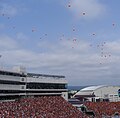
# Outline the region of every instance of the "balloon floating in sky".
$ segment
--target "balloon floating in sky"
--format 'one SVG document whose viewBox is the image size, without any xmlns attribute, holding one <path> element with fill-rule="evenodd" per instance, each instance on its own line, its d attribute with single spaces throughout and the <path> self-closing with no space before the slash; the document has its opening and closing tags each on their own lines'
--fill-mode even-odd
<svg viewBox="0 0 120 118">
<path fill-rule="evenodd" d="M 75 28 L 73 28 L 73 31 L 75 31 Z"/>
<path fill-rule="evenodd" d="M 4 12 L 2 15 L 3 16 L 5 16 Z"/>
<path fill-rule="evenodd" d="M 71 7 L 70 3 L 68 6 L 69 7 Z"/>
<path fill-rule="evenodd" d="M 85 12 L 81 13 L 84 15 L 85 15 Z"/>
<path fill-rule="evenodd" d="M 70 1 L 68 4 L 69 9 L 71 6 Z"/>
<path fill-rule="evenodd" d="M 72 36 L 71 38 L 71 34 L 74 35 L 80 30 L 76 28 L 79 28 L 75 25 L 77 24 L 72 24 L 70 30 L 73 33 L 71 33 L 69 38 L 66 37 L 66 34 L 62 34 L 61 38 L 60 36 L 58 40 L 61 40 L 61 42 L 65 42 L 65 43 L 69 41 L 70 44 L 72 43 L 72 46 L 70 45 L 70 48 L 75 49 L 78 43 L 79 43 L 79 39 L 78 36 Z M 106 50 L 106 43 L 104 39 L 104 42 L 100 43 L 96 41 L 98 40 L 90 40 L 94 42 L 90 42 L 87 46 L 91 47 L 92 48 L 96 48 L 94 49 L 99 51 L 99 57 L 102 59 L 107 59 L 111 57 L 111 53 L 108 53 Z M 1 17 L 8 19 L 9 19 L 11 20 L 7 20 L 7 22 L 11 21 L 12 18 L 13 17 L 6 12 L 3 12 L 1 14 L 0 13 Z M 88 32 L 91 34 L 89 34 L 93 39 L 96 38 L 96 39 L 98 38 L 97 35 L 98 37 L 97 31 L 93 30 L 95 31 L 90 32 L 92 31 Z M 49 35 L 49 32 L 47 35 L 46 31 L 42 34 L 43 36 L 40 35 L 38 38 L 41 42 L 45 37 L 47 39 Z M 83 16 L 81 17 L 85 17 L 86 14 L 86 16 L 88 15 L 87 11 L 83 10 L 85 11 L 79 11 L 78 15 Z M 38 31 L 37 27 L 32 27 L 33 26 L 37 26 L 34 24 L 33 23 L 31 27 L 32 28 L 28 29 L 28 31 L 33 32 L 37 31 L 36 30 L 36 28 L 38 33 Z M 68 10 L 68 8 L 71 9 L 71 7 L 73 7 L 70 1 L 72 0 L 70 0 L 66 5 L 65 3 L 65 8 L 66 6 Z M 116 22 L 111 22 L 110 25 L 114 30 L 114 26 L 116 26 Z M 14 27 L 13 25 L 9 27 L 12 29 L 16 29 L 17 29 L 17 28 L 16 24 Z M 38 34 L 36 33 L 30 33 L 34 35 L 34 34 Z M 101 64 L 104 64 L 102 63 L 101 62 L 100 60 L 100 63 Z M 85 28 L 83 27 L 82 27 L 83 29 Z M 97 24 L 92 24 L 95 25 Z M 16 30 L 12 30 L 14 31 Z M 87 38 L 89 38 L 88 36 Z M 68 41 L 65 41 L 66 40 Z"/>
<path fill-rule="evenodd" d="M 114 22 L 112 25 L 113 26 L 115 26 Z"/>
</svg>

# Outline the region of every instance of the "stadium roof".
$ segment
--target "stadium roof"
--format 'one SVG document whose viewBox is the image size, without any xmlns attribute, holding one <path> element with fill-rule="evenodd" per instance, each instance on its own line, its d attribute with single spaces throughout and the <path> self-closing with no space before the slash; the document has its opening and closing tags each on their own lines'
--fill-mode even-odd
<svg viewBox="0 0 120 118">
<path fill-rule="evenodd" d="M 80 91 L 93 91 L 102 87 L 107 86 L 105 85 L 101 85 L 97 86 L 92 86 L 81 89 Z"/>
<path fill-rule="evenodd" d="M 77 92 L 75 95 L 92 95 L 94 90 L 98 89 L 102 87 L 105 87 L 105 85 L 100 85 L 98 86 L 94 86 L 86 87 Z"/>
</svg>

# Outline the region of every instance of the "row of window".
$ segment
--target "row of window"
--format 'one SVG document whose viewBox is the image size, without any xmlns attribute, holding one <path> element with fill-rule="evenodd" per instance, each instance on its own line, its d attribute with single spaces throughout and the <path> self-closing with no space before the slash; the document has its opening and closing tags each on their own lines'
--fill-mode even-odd
<svg viewBox="0 0 120 118">
<path fill-rule="evenodd" d="M 62 84 L 48 83 L 28 83 L 26 84 L 25 82 L 11 81 L 0 80 L 0 84 L 4 84 L 17 85 L 27 85 L 27 89 L 67 89 L 67 84 Z M 22 87 L 22 89 L 23 89 L 23 88 Z"/>
<path fill-rule="evenodd" d="M 1 95 L 2 94 L 6 94 L 15 93 L 25 93 L 25 91 L 12 90 L 0 90 Z"/>
<path fill-rule="evenodd" d="M 13 76 L 22 77 L 26 77 L 26 75 L 18 73 L 10 72 L 4 71 L 0 71 L 0 75 L 6 75 Z"/>
<path fill-rule="evenodd" d="M 16 81 L 10 81 L 6 80 L 8 81 L 4 80 L 0 80 L 0 84 L 4 84 L 17 85 L 25 85 L 25 83 Z"/>
<path fill-rule="evenodd" d="M 28 73 L 26 74 L 30 77 L 40 78 L 38 77 L 48 77 L 59 78 L 57 79 L 61 78 L 65 78 L 65 76 L 61 76 L 53 75 L 39 74 L 32 73 Z"/>
<path fill-rule="evenodd" d="M 26 88 L 29 89 L 67 89 L 67 84 L 62 84 L 48 83 L 27 83 L 27 84 Z"/>
<path fill-rule="evenodd" d="M 0 94 L 5 94 L 18 93 L 56 93 L 55 91 L 24 91 L 12 90 L 0 90 Z M 62 93 L 59 91 L 58 91 L 56 92 L 58 93 Z"/>
</svg>

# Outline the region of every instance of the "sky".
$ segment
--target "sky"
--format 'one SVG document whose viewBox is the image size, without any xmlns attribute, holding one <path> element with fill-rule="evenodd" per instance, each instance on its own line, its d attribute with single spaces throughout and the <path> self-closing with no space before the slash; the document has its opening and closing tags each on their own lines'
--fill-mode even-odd
<svg viewBox="0 0 120 118">
<path fill-rule="evenodd" d="M 45 74 L 60 75 L 64 75 L 68 81 L 68 85 L 86 86 L 87 85 L 120 85 L 120 46 L 120 16 L 119 12 L 120 10 L 119 3 L 120 5 L 120 0 L 0 0 L 0 61 L 0 65 L 1 69 L 7 68 L 11 68 L 15 66 L 21 66 L 26 68 L 27 72 L 31 72 Z"/>
</svg>

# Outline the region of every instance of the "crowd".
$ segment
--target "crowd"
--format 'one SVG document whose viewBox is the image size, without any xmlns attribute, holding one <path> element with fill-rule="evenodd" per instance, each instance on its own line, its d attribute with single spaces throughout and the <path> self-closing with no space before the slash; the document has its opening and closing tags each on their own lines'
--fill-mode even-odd
<svg viewBox="0 0 120 118">
<path fill-rule="evenodd" d="M 0 118 L 88 118 L 85 114 L 81 112 L 75 107 L 74 107 L 60 96 L 40 96 L 42 97 L 28 98 L 23 98 L 19 100 L 15 101 L 3 102 L 0 103 Z"/>
<path fill-rule="evenodd" d="M 18 100 L 14 101 L 0 102 L 0 118 L 89 118 L 90 116 L 89 117 L 84 114 L 86 113 L 83 113 L 77 109 L 77 108 L 73 106 L 60 96 L 39 96 L 41 97 L 27 98 L 22 98 Z M 95 114 L 95 118 L 112 118 L 116 115 L 120 115 L 120 102 L 85 102 L 84 105 L 87 109 L 87 111 L 93 111 Z"/>
<path fill-rule="evenodd" d="M 120 118 L 120 106 L 120 102 L 87 102 L 83 104 L 87 107 L 88 110 L 93 110 L 95 114 L 95 118 L 112 118 L 116 116 L 116 118 L 118 118 L 119 117 Z"/>
</svg>

